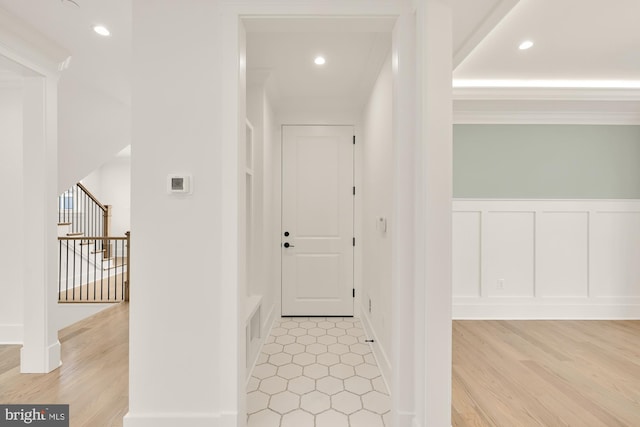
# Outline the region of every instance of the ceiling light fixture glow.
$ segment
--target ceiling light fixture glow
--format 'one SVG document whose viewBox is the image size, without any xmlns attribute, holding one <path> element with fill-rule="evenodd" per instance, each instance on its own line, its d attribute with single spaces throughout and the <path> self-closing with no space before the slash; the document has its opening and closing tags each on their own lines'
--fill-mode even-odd
<svg viewBox="0 0 640 427">
<path fill-rule="evenodd" d="M 554 80 L 532 79 L 528 80 L 520 79 L 453 79 L 453 88 L 564 88 L 579 89 L 583 88 L 594 89 L 640 89 L 640 80 Z"/>
<path fill-rule="evenodd" d="M 94 32 L 102 36 L 110 36 L 111 34 L 110 32 L 105 26 L 101 25 L 95 25 L 93 28 Z"/>
<path fill-rule="evenodd" d="M 318 56 L 314 59 L 314 63 L 317 65 L 324 65 L 326 63 L 326 59 L 322 56 Z"/>
<path fill-rule="evenodd" d="M 523 41 L 519 46 L 519 49 L 522 50 L 526 50 L 532 47 L 535 44 L 531 41 L 529 40 L 525 40 L 527 41 Z"/>
</svg>

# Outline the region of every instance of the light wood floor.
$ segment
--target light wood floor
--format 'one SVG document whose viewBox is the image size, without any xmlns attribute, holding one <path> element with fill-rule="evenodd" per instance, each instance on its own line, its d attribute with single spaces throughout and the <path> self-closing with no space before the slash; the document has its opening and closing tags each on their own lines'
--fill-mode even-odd
<svg viewBox="0 0 640 427">
<path fill-rule="evenodd" d="M 19 346 L 0 346 L 0 403 L 7 404 L 17 403 L 24 404 L 32 403 L 46 404 L 51 403 L 70 404 L 70 427 L 121 427 L 123 417 L 128 410 L 128 303 L 121 303 L 107 309 L 84 321 L 75 324 L 60 331 L 59 336 L 62 346 L 62 354 L 63 366 L 49 374 L 19 374 Z"/>
<path fill-rule="evenodd" d="M 590 427 L 640 426 L 640 321 L 455 321 L 453 327 L 453 390 L 452 421 L 454 427 L 488 426 L 497 427 L 539 426 L 549 427 L 564 426 Z"/>
<path fill-rule="evenodd" d="M 556 427 L 565 426 L 588 427 L 640 426 L 640 321 L 454 321 L 453 326 L 453 386 L 452 423 L 454 427 L 520 427 L 533 426 Z M 128 409 L 128 304 L 122 303 L 61 331 L 63 367 L 49 374 L 19 375 L 19 346 L 0 346 L 0 403 L 69 403 L 71 413 L 71 427 L 122 427 L 122 418 Z"/>
</svg>

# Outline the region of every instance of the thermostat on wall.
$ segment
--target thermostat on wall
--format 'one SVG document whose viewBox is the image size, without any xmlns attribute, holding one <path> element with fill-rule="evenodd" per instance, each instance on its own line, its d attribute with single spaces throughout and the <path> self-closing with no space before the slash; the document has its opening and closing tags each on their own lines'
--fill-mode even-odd
<svg viewBox="0 0 640 427">
<path fill-rule="evenodd" d="M 173 194 L 189 194 L 192 192 L 191 185 L 191 175 L 181 175 L 174 174 L 168 175 L 167 184 L 167 189 L 168 193 Z"/>
</svg>

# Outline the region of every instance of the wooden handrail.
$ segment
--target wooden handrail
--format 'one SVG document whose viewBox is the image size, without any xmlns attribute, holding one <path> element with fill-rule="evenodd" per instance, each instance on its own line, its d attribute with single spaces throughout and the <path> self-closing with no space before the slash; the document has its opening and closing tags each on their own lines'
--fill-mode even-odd
<svg viewBox="0 0 640 427">
<path fill-rule="evenodd" d="M 79 182 L 78 181 L 77 186 L 94 202 L 105 212 L 106 212 L 108 208 L 100 202 L 97 199 L 86 187 Z"/>
<path fill-rule="evenodd" d="M 58 240 L 125 240 L 129 239 L 125 236 L 111 236 L 113 237 L 103 236 L 60 236 L 59 235 Z"/>
</svg>

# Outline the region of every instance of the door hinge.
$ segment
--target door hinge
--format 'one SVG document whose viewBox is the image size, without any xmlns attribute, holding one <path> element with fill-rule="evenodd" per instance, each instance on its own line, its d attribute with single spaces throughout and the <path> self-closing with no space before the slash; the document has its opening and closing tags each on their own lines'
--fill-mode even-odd
<svg viewBox="0 0 640 427">
<path fill-rule="evenodd" d="M 356 195 L 356 188 L 357 187 L 353 186 L 353 195 Z"/>
<path fill-rule="evenodd" d="M 355 248 L 356 242 L 355 244 L 356 241 L 354 236 L 353 239 L 353 245 Z"/>
<path fill-rule="evenodd" d="M 357 143 L 356 142 L 356 137 L 357 136 L 353 135 L 353 144 Z"/>
<path fill-rule="evenodd" d="M 353 288 L 353 298 L 355 298 L 355 288 Z"/>
</svg>

